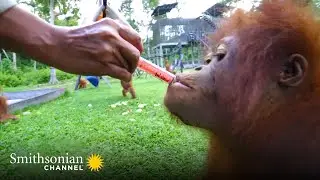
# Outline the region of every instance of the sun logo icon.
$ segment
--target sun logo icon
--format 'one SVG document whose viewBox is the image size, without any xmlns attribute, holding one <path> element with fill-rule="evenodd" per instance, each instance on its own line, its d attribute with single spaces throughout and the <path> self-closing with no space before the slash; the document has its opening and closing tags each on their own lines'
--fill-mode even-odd
<svg viewBox="0 0 320 180">
<path fill-rule="evenodd" d="M 93 171 L 99 171 L 103 166 L 103 160 L 100 155 L 92 154 L 93 155 L 89 156 L 87 165 L 90 170 Z"/>
</svg>

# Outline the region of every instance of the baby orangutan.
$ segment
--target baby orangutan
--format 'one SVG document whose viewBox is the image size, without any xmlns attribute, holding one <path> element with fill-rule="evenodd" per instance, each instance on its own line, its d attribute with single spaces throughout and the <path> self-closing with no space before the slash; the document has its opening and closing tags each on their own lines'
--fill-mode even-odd
<svg viewBox="0 0 320 180">
<path fill-rule="evenodd" d="M 174 82 L 169 85 L 164 102 L 169 111 L 187 125 L 204 129 L 209 131 L 211 135 L 206 177 L 208 179 L 217 179 L 223 175 L 229 175 L 237 178 L 241 175 L 248 173 L 271 174 L 282 174 L 319 175 L 320 171 L 320 24 L 318 16 L 314 14 L 312 8 L 299 6 L 288 0 L 264 0 L 256 11 L 245 12 L 238 10 L 229 18 L 225 20 L 211 38 L 216 45 L 212 49 L 211 61 L 194 72 L 179 74 Z"/>
<path fill-rule="evenodd" d="M 136 97 L 136 95 L 135 90 L 133 86 L 132 81 L 129 82 L 121 81 L 121 85 L 123 89 L 122 92 L 122 93 L 125 98 L 128 91 L 131 95 L 132 99 L 135 99 Z"/>
<path fill-rule="evenodd" d="M 4 96 L 0 96 L 0 122 L 10 119 L 13 119 L 14 120 L 18 118 L 14 115 L 10 114 L 9 115 L 8 108 L 7 100 Z"/>
<path fill-rule="evenodd" d="M 165 60 L 165 68 L 167 71 L 173 73 L 171 74 L 176 74 L 176 72 L 171 69 L 171 65 L 168 60 Z"/>
<path fill-rule="evenodd" d="M 79 89 L 83 89 L 87 87 L 87 81 L 83 79 L 80 79 L 79 85 Z"/>
</svg>

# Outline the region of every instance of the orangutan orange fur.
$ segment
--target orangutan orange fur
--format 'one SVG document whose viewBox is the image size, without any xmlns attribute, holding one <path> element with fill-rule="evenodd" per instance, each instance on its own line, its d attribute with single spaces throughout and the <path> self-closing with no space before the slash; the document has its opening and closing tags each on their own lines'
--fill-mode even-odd
<svg viewBox="0 0 320 180">
<path fill-rule="evenodd" d="M 135 99 L 136 97 L 136 93 L 134 88 L 133 85 L 132 81 L 129 82 L 121 81 L 121 85 L 123 89 L 122 88 L 122 93 L 125 98 L 128 91 L 131 95 L 132 99 Z"/>
<path fill-rule="evenodd" d="M 8 108 L 7 99 L 3 96 L 0 96 L 0 122 L 3 121 L 10 119 L 13 119 L 14 120 L 18 118 L 14 115 L 10 114 L 9 115 Z"/>
<path fill-rule="evenodd" d="M 171 65 L 168 60 L 165 60 L 165 69 L 169 72 L 174 73 L 172 74 L 176 74 L 176 72 L 171 69 Z"/>
<path fill-rule="evenodd" d="M 208 130 L 211 135 L 208 158 L 206 179 L 219 179 L 219 177 L 229 175 L 235 178 L 245 174 L 285 174 L 292 178 L 292 174 L 307 175 L 318 175 L 320 171 L 320 55 L 320 24 L 319 19 L 308 6 L 299 6 L 288 0 L 264 0 L 257 11 L 246 12 L 238 10 L 229 18 L 222 22 L 221 26 L 211 37 L 213 44 L 211 61 L 194 72 L 178 74 L 176 80 L 168 86 L 165 100 L 165 104 L 169 111 L 187 125 Z"/>
<path fill-rule="evenodd" d="M 80 79 L 79 85 L 79 89 L 83 89 L 87 87 L 87 81 L 83 79 Z"/>
</svg>

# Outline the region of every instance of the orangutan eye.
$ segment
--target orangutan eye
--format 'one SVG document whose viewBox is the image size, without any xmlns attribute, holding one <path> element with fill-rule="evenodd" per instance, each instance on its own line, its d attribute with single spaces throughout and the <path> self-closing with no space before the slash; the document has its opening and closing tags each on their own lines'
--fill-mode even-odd
<svg viewBox="0 0 320 180">
<path fill-rule="evenodd" d="M 225 55 L 227 54 L 227 50 L 225 45 L 224 44 L 220 44 L 217 48 L 216 51 L 214 55 L 217 59 L 218 62 L 224 59 Z"/>
<path fill-rule="evenodd" d="M 215 55 L 217 58 L 218 63 L 219 61 L 223 60 L 226 54 L 224 53 L 218 53 Z"/>
<path fill-rule="evenodd" d="M 212 52 L 207 53 L 204 57 L 204 63 L 207 65 L 210 63 L 213 56 Z"/>
</svg>

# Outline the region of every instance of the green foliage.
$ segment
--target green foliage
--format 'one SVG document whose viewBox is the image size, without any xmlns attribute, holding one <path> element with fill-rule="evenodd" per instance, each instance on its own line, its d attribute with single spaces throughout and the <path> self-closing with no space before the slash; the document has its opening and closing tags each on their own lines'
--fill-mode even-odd
<svg viewBox="0 0 320 180">
<path fill-rule="evenodd" d="M 1 72 L 6 72 L 10 73 L 13 69 L 11 68 L 13 67 L 12 64 L 12 60 L 5 58 L 3 59 L 2 60 L 0 66 L 0 67 Z"/>
<path fill-rule="evenodd" d="M 60 5 L 60 9 L 62 9 L 60 13 L 61 15 L 65 15 L 69 13 L 68 12 L 72 15 L 71 16 L 67 16 L 63 19 L 56 18 L 55 20 L 55 24 L 61 26 L 74 26 L 78 25 L 78 21 L 80 17 L 79 14 L 79 9 L 78 7 L 74 7 L 70 6 L 70 4 L 71 3 L 65 0 L 60 2 L 62 2 L 62 3 L 58 5 Z M 75 3 L 80 0 L 68 0 Z M 69 3 L 69 4 L 65 4 L 68 3 Z"/>
<path fill-rule="evenodd" d="M 145 11 L 149 13 L 151 11 L 159 5 L 159 0 L 142 0 L 143 6 Z"/>
<path fill-rule="evenodd" d="M 139 32 L 139 27 L 140 23 L 133 18 L 135 17 L 132 17 L 132 15 L 134 11 L 132 7 L 132 0 L 124 0 L 121 4 L 119 11 L 124 15 L 129 23 L 132 27 L 134 29 Z"/>
<path fill-rule="evenodd" d="M 69 17 L 65 19 L 55 19 L 55 25 L 64 26 L 77 26 L 78 24 L 78 19 L 74 18 L 71 18 Z"/>
<path fill-rule="evenodd" d="M 18 76 L 14 74 L 8 74 L 0 73 L 0 83 L 2 87 L 16 87 L 23 84 L 23 80 Z"/>
<path fill-rule="evenodd" d="M 128 19 L 128 21 L 132 28 L 139 32 L 140 31 L 139 26 L 139 22 L 138 22 L 134 19 Z"/>
<path fill-rule="evenodd" d="M 320 6 L 320 0 L 313 0 L 313 1 L 315 5 L 315 6 L 319 8 Z"/>
<path fill-rule="evenodd" d="M 50 70 L 48 69 L 43 69 L 41 70 L 33 71 L 26 74 L 26 78 L 29 83 L 28 85 L 31 84 L 39 84 L 46 83 L 48 82 L 50 78 L 49 73 L 50 75 Z"/>
<path fill-rule="evenodd" d="M 123 1 L 120 6 L 120 12 L 121 12 L 123 13 L 125 17 L 131 17 L 131 16 L 133 12 L 133 8 L 131 7 L 132 3 L 132 0 L 123 0 Z"/>
<path fill-rule="evenodd" d="M 312 0 L 312 6 L 316 12 L 319 17 L 320 14 L 320 0 Z"/>
<path fill-rule="evenodd" d="M 31 85 L 44 84 L 48 82 L 50 77 L 49 75 L 50 73 L 50 69 L 46 68 L 38 70 L 33 70 L 29 69 L 29 70 L 25 72 L 19 69 L 17 71 L 13 71 L 11 67 L 10 70 L 8 70 L 0 72 L 0 85 L 6 87 L 14 87 Z M 56 74 L 58 79 L 62 81 L 65 80 L 73 78 L 75 75 L 63 72 L 64 71 L 56 70 Z"/>
<path fill-rule="evenodd" d="M 48 68 L 39 70 L 35 71 L 32 71 L 28 73 L 25 74 L 25 78 L 28 83 L 24 83 L 28 85 L 37 84 L 43 84 L 48 82 L 50 78 L 49 76 L 50 72 L 50 69 Z M 57 79 L 61 80 L 62 81 L 74 77 L 74 75 L 67 73 L 64 72 L 59 70 L 56 70 Z"/>
<path fill-rule="evenodd" d="M 81 0 L 54 0 L 54 6 L 55 10 L 58 9 L 58 11 L 56 15 L 56 17 L 63 15 L 64 17 L 65 18 L 59 19 L 60 18 L 55 18 L 55 23 L 56 25 L 67 26 L 72 26 L 77 25 L 77 21 L 79 18 L 79 11 L 78 4 Z M 35 13 L 39 15 L 42 18 L 47 21 L 49 21 L 50 17 L 50 0 L 32 0 L 28 1 L 26 0 L 20 2 L 28 5 L 32 7 L 33 7 Z M 71 14 L 70 16 L 66 16 L 64 15 Z"/>
<path fill-rule="evenodd" d="M 17 68 L 25 72 L 33 70 L 34 62 L 34 60 L 27 56 L 21 53 L 18 54 L 18 53 L 17 52 L 16 57 Z M 0 63 L 0 72 L 5 72 L 3 71 L 9 72 L 13 72 L 12 65 L 12 53 L 7 51 L 7 54 L 10 59 L 7 59 L 4 53 L 0 52 L 2 59 L 2 63 Z M 47 68 L 47 65 L 37 62 L 37 69 Z"/>
</svg>

